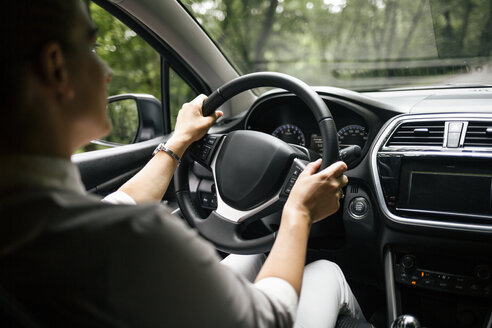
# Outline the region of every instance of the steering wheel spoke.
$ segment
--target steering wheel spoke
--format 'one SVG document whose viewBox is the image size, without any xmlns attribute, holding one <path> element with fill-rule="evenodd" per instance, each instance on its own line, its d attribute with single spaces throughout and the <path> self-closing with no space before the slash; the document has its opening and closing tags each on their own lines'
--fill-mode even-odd
<svg viewBox="0 0 492 328">
<path fill-rule="evenodd" d="M 225 135 L 219 134 L 206 134 L 203 138 L 195 142 L 190 146 L 189 150 L 192 158 L 201 164 L 207 167 L 210 167 L 211 162 L 216 151 L 219 147 L 221 140 Z"/>
<path fill-rule="evenodd" d="M 293 162 L 280 191 L 280 199 L 287 199 L 299 175 L 304 169 L 309 162 L 305 160 L 297 158 L 293 160 Z"/>
<path fill-rule="evenodd" d="M 243 238 L 241 231 L 243 227 L 243 223 L 238 222 L 234 223 L 223 217 L 215 211 L 212 211 L 208 218 L 197 222 L 196 226 L 202 236 L 210 240 L 214 240 L 215 246 L 221 250 L 237 254 L 247 254 L 260 253 L 272 247 L 274 240 L 274 233 L 259 238 L 251 239 L 247 239 Z"/>
</svg>

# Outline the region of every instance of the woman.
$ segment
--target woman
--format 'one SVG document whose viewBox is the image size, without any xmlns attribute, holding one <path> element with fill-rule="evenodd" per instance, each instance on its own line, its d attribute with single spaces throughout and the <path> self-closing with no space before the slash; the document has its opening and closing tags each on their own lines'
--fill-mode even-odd
<svg viewBox="0 0 492 328">
<path fill-rule="evenodd" d="M 340 270 L 335 264 L 326 261 L 314 262 L 304 269 L 308 235 L 312 223 L 323 219 L 338 210 L 342 187 L 347 184 L 346 165 L 340 161 L 317 173 L 321 161 L 310 163 L 298 179 L 284 207 L 281 224 L 274 246 L 253 283 L 219 263 L 214 248 L 157 203 L 162 198 L 180 158 L 191 143 L 201 138 L 222 113 L 218 111 L 208 117 L 202 117 L 203 95 L 184 105 L 179 114 L 174 134 L 141 171 L 118 190 L 101 201 L 85 192 L 77 169 L 70 161 L 71 154 L 79 147 L 109 132 L 110 126 L 106 110 L 106 85 L 111 81 L 111 72 L 93 50 L 98 33 L 88 14 L 87 4 L 79 0 L 19 0 L 5 4 L 0 21 L 4 31 L 17 31 L 2 35 L 2 77 L 4 108 L 8 124 L 3 129 L 0 143 L 3 153 L 0 163 L 0 227 L 1 285 L 19 301 L 37 321 L 51 325 L 104 326 L 233 327 L 290 327 L 295 323 L 299 326 L 333 326 L 340 310 L 362 319 L 362 314 Z"/>
</svg>

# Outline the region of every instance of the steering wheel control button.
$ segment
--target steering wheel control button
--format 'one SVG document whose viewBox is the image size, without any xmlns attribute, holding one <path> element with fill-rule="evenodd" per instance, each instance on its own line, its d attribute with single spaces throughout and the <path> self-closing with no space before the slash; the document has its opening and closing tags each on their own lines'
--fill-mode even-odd
<svg viewBox="0 0 492 328">
<path fill-rule="evenodd" d="M 202 205 L 208 207 L 210 204 L 210 198 L 209 194 L 203 193 L 201 195 L 201 201 Z"/>
<path fill-rule="evenodd" d="M 208 156 L 208 155 L 210 152 L 210 148 L 208 147 L 204 147 L 201 152 L 200 154 L 200 158 L 203 160 L 206 160 Z"/>
<path fill-rule="evenodd" d="M 195 142 L 191 148 L 191 152 L 195 160 L 196 160 L 202 164 L 208 166 L 210 162 L 212 154 L 220 139 L 220 135 L 207 135 L 199 141 Z"/>
<path fill-rule="evenodd" d="M 349 212 L 352 217 L 356 219 L 360 219 L 364 218 L 367 214 L 369 210 L 369 203 L 367 199 L 363 197 L 356 197 L 350 202 L 349 207 Z"/>
<path fill-rule="evenodd" d="M 288 175 L 286 176 L 289 177 L 285 180 L 288 180 L 282 189 L 282 195 L 287 196 L 289 195 L 300 173 L 302 172 L 303 168 L 299 163 L 302 164 L 298 159 L 296 159 L 290 170 Z"/>
<path fill-rule="evenodd" d="M 216 209 L 217 205 L 217 199 L 215 194 L 202 192 L 200 194 L 200 203 L 203 208 L 212 209 Z"/>
<path fill-rule="evenodd" d="M 297 176 L 294 176 L 290 178 L 288 183 L 284 191 L 285 194 L 288 195 L 289 195 L 297 179 Z"/>
<path fill-rule="evenodd" d="M 208 145 L 214 145 L 217 139 L 217 137 L 213 136 L 208 136 L 210 137 L 206 137 L 205 140 Z"/>
<path fill-rule="evenodd" d="M 216 209 L 217 207 L 217 198 L 216 194 L 213 194 L 212 198 L 210 202 L 210 204 L 213 209 Z"/>
</svg>

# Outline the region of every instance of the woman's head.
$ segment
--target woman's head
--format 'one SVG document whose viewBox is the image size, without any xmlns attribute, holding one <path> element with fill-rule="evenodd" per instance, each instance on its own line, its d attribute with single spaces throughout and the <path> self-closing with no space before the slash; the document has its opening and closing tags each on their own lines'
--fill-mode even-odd
<svg viewBox="0 0 492 328">
<path fill-rule="evenodd" d="M 51 142 L 62 142 L 61 136 L 73 149 L 110 131 L 106 111 L 106 96 L 105 87 L 110 78 L 109 70 L 93 51 L 97 32 L 89 16 L 87 2 L 80 0 L 16 0 L 7 2 L 4 9 L 0 13 L 0 26 L 2 31 L 10 31 L 0 36 L 2 53 L 0 53 L 3 109 L 6 113 L 9 129 L 7 138 L 15 134 L 17 144 L 19 135 L 32 135 L 24 143 L 33 142 L 33 130 L 38 129 L 52 138 Z M 38 138 L 45 136 L 38 134 Z"/>
<path fill-rule="evenodd" d="M 1 35 L 1 63 L 2 81 L 8 89 L 2 88 L 3 91 L 11 91 L 1 98 L 8 99 L 10 95 L 14 94 L 26 71 L 30 69 L 39 70 L 37 59 L 43 45 L 51 41 L 58 42 L 66 51 L 71 47 L 69 36 L 74 27 L 74 20 L 76 13 L 78 0 L 17 0 L 4 2 L 5 9 L 0 12 L 1 17 L 0 22 L 1 30 L 5 32 Z"/>
</svg>

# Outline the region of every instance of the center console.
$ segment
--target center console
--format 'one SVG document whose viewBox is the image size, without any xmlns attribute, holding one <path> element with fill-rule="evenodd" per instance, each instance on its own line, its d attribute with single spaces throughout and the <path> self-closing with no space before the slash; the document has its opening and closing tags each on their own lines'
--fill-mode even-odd
<svg viewBox="0 0 492 328">
<path fill-rule="evenodd" d="M 394 248 L 386 252 L 385 265 L 387 288 L 387 298 L 390 311 L 390 321 L 402 314 L 412 314 L 419 318 L 424 327 L 455 327 L 460 328 L 468 327 L 487 328 L 492 327 L 491 261 L 485 257 L 481 259 L 462 257 L 455 254 L 447 254 L 432 252 L 425 250 L 411 252 Z"/>
<path fill-rule="evenodd" d="M 479 255 L 472 251 L 460 251 L 460 247 L 445 247 L 434 241 L 443 239 L 452 244 L 449 236 L 440 239 L 439 231 L 447 232 L 447 236 L 478 235 L 487 243 L 487 237 L 492 243 L 492 114 L 426 114 L 422 115 L 402 115 L 389 122 L 382 130 L 371 152 L 371 168 L 378 205 L 388 226 L 409 236 L 416 234 L 439 236 L 421 244 L 397 240 L 385 244 L 385 272 L 389 318 L 389 323 L 402 314 L 414 314 L 427 327 L 492 327 L 492 257 L 486 252 Z"/>
</svg>

